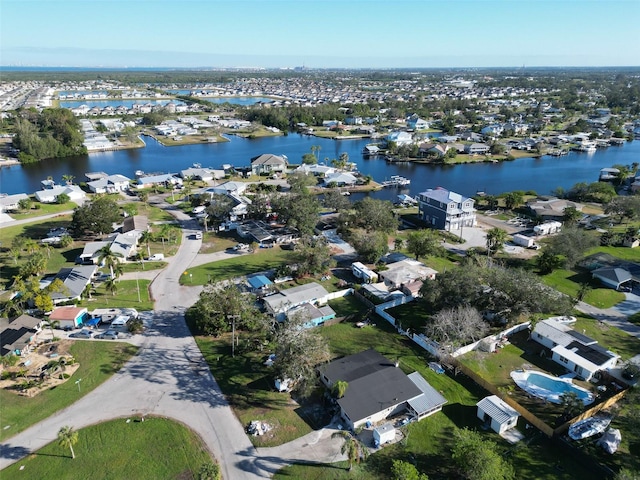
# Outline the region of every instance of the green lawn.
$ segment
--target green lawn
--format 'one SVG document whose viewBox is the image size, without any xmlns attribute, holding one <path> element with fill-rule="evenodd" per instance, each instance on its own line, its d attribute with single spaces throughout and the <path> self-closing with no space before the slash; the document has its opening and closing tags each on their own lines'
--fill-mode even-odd
<svg viewBox="0 0 640 480">
<path fill-rule="evenodd" d="M 191 285 L 202 285 L 206 283 L 211 279 L 217 281 L 241 276 L 272 269 L 291 262 L 290 253 L 278 247 L 270 249 L 259 249 L 252 254 L 242 255 L 188 269 L 188 274 L 182 276 L 180 280 L 180 284 Z"/>
<path fill-rule="evenodd" d="M 79 368 L 69 380 L 53 389 L 45 391 L 32 398 L 23 397 L 8 391 L 0 390 L 0 405 L 2 405 L 2 413 L 0 433 L 0 441 L 20 432 L 71 404 L 94 389 L 119 370 L 128 359 L 137 352 L 137 347 L 125 343 L 115 342 L 88 342 L 78 341 L 71 346 L 70 352 L 79 363 Z M 82 377 L 82 388 L 80 394 L 73 380 Z"/>
<path fill-rule="evenodd" d="M 8 214 L 15 220 L 21 220 L 62 212 L 73 210 L 77 206 L 74 202 L 69 202 L 65 204 L 55 204 L 41 203 L 34 201 L 34 206 L 38 206 L 28 211 L 21 210 L 15 213 Z"/>
<path fill-rule="evenodd" d="M 201 439 L 193 432 L 179 423 L 164 418 L 146 417 L 144 423 L 134 419 L 127 424 L 125 419 L 119 419 L 88 427 L 78 431 L 78 441 L 74 447 L 76 458 L 72 460 L 69 448 L 61 447 L 55 441 L 2 471 L 1 478 L 26 479 L 48 478 L 65 479 L 125 479 L 148 480 L 165 479 L 188 479 L 197 478 L 197 473 L 203 464 L 212 461 L 211 457 Z"/>
<path fill-rule="evenodd" d="M 151 282 L 149 280 L 139 279 L 138 281 L 134 280 L 123 280 L 117 281 L 118 291 L 113 295 L 105 290 L 104 283 L 98 284 L 96 290 L 91 299 L 82 299 L 77 306 L 86 307 L 90 310 L 101 308 L 111 308 L 115 307 L 126 308 L 134 308 L 140 311 L 153 310 L 153 302 L 149 295 L 148 287 Z M 140 301 L 138 301 L 138 291 L 140 295 Z"/>
<path fill-rule="evenodd" d="M 148 271 L 153 270 L 158 270 L 162 269 L 168 265 L 168 263 L 163 261 L 153 262 L 146 262 L 129 262 L 121 264 L 122 269 L 123 273 L 138 272 Z M 106 273 L 109 269 L 104 269 Z"/>
<path fill-rule="evenodd" d="M 467 426 L 475 429 L 478 425 L 475 403 L 487 393 L 462 376 L 438 375 L 427 367 L 429 356 L 420 348 L 407 339 L 396 334 L 385 321 L 378 319 L 376 326 L 359 329 L 349 322 L 322 328 L 321 333 L 327 338 L 334 355 L 349 355 L 372 347 L 391 359 L 399 359 L 401 368 L 408 373 L 416 370 L 449 401 L 442 411 L 402 429 L 407 437 L 399 443 L 383 448 L 372 455 L 366 463 L 355 467 L 351 474 L 346 471 L 346 462 L 327 465 L 295 465 L 281 470 L 273 477 L 280 480 L 288 478 L 339 479 L 389 479 L 392 460 L 397 459 L 414 462 L 420 471 L 428 474 L 430 478 L 458 478 L 451 464 L 451 451 L 454 430 Z M 540 436 L 532 437 L 534 431 L 525 431 L 530 438 L 528 444 L 522 442 L 514 448 L 492 432 L 482 432 L 485 437 L 497 443 L 502 451 L 511 458 L 518 479 L 598 479 L 599 475 L 581 464 L 579 459 L 568 457 Z M 556 467 L 559 463 L 563 467 L 561 472 Z"/>
<path fill-rule="evenodd" d="M 603 287 L 599 281 L 592 279 L 591 275 L 588 271 L 581 269 L 576 271 L 560 269 L 541 277 L 545 284 L 556 289 L 565 294 L 576 298 L 582 283 L 587 283 L 591 288 L 586 294 L 583 301 L 598 308 L 609 308 L 624 300 L 625 296 L 622 292 L 618 292 L 610 288 Z"/>
<path fill-rule="evenodd" d="M 317 429 L 325 425 L 317 424 L 311 416 L 307 415 L 306 410 L 292 400 L 290 394 L 277 392 L 274 388 L 274 378 L 270 368 L 262 365 L 270 352 L 266 350 L 262 352 L 244 351 L 242 336 L 239 342 L 241 347 L 236 350 L 235 358 L 231 356 L 231 339 L 229 335 L 216 339 L 205 337 L 196 337 L 196 341 L 218 383 L 242 424 L 247 425 L 254 420 L 263 420 L 274 427 L 267 435 L 249 437 L 256 446 L 273 446 L 283 444 L 308 433 L 313 429 L 307 422 Z"/>
<path fill-rule="evenodd" d="M 201 248 L 199 252 L 203 254 L 214 253 L 224 251 L 234 246 L 238 243 L 243 241 L 240 237 L 234 234 L 229 234 L 221 233 L 217 234 L 213 232 L 203 232 L 203 239 Z"/>
<path fill-rule="evenodd" d="M 350 295 L 332 300 L 328 302 L 329 306 L 335 311 L 337 317 L 343 317 L 351 315 L 358 315 L 360 318 L 367 313 L 368 309 L 365 305 L 354 297 L 354 295 Z"/>
<path fill-rule="evenodd" d="M 599 246 L 588 251 L 584 256 L 589 256 L 598 253 L 605 253 L 622 260 L 634 262 L 640 262 L 640 248 L 615 247 L 611 246 Z"/>
</svg>

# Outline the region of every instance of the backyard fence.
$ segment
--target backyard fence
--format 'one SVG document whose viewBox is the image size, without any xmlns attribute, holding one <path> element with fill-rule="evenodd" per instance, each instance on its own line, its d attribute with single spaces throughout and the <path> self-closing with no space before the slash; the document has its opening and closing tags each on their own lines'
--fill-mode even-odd
<svg viewBox="0 0 640 480">
<path fill-rule="evenodd" d="M 327 301 L 332 300 L 337 298 L 341 298 L 352 294 L 354 293 L 354 289 L 352 288 L 348 288 L 342 290 L 330 293 L 326 296 Z"/>
</svg>

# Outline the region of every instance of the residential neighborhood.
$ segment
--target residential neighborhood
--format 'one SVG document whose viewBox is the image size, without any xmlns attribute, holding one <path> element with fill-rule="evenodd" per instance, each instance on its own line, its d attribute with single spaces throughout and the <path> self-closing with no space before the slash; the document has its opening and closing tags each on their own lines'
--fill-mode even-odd
<svg viewBox="0 0 640 480">
<path fill-rule="evenodd" d="M 550 192 L 510 188 L 485 191 L 479 180 L 473 193 L 462 181 L 481 167 L 496 168 L 486 178 L 522 161 L 524 175 L 535 176 L 536 161 L 556 161 L 555 150 L 576 163 L 590 155 L 635 148 L 636 113 L 610 109 L 595 91 L 584 91 L 580 111 L 557 107 L 561 92 L 534 85 L 515 87 L 507 74 L 498 81 L 466 72 L 437 79 L 426 73 L 409 80 L 377 81 L 351 71 L 330 87 L 325 73 L 282 78 L 267 74 L 220 83 L 131 86 L 120 79 L 4 82 L 2 99 L 27 90 L 42 114 L 56 101 L 135 101 L 134 106 L 63 107 L 79 124 L 86 150 L 144 156 L 146 141 L 176 157 L 171 169 L 124 163 L 87 165 L 85 172 L 41 176 L 34 190 L 0 197 L 2 275 L 0 400 L 7 412 L 0 433 L 0 469 L 28 472 L 40 448 L 54 448 L 62 426 L 106 432 L 113 421 L 139 432 L 172 418 L 193 434 L 200 456 L 183 469 L 193 479 L 201 465 L 211 461 L 222 478 L 301 478 L 331 475 L 330 468 L 358 478 L 394 478 L 391 465 L 399 461 L 432 478 L 476 478 L 451 458 L 471 441 L 503 469 L 522 478 L 611 478 L 628 467 L 637 471 L 636 386 L 640 369 L 640 204 L 633 190 L 639 175 L 637 162 L 593 169 L 591 180 Z M 232 96 L 269 98 L 244 108 L 206 106 L 207 99 Z M 256 139 L 280 139 L 302 145 L 299 159 Z M 439 170 L 457 169 L 460 179 L 441 184 Z M 296 117 L 299 108 L 326 112 L 316 118 Z M 613 454 L 602 439 L 620 435 Z M 443 99 L 458 102 L 457 114 L 444 109 Z M 416 91 L 431 104 L 433 108 L 417 108 Z M 183 152 L 207 151 L 206 163 Z M 568 434 L 587 421 L 578 440 Z M 286 112 L 286 124 L 271 121 Z M 390 175 L 370 175 L 373 167 Z"/>
</svg>

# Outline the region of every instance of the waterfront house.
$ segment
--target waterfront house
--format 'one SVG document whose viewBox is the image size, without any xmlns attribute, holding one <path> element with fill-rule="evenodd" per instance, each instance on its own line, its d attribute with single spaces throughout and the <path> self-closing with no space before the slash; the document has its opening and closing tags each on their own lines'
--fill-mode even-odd
<svg viewBox="0 0 640 480">
<path fill-rule="evenodd" d="M 87 182 L 87 186 L 92 193 L 114 193 L 128 190 L 131 181 L 128 177 L 118 174 L 114 174 L 93 181 Z"/>
<path fill-rule="evenodd" d="M 180 171 L 179 175 L 182 179 L 186 179 L 190 177 L 194 179 L 203 181 L 208 182 L 214 180 L 218 180 L 224 178 L 225 174 L 224 170 L 217 170 L 205 168 L 200 168 L 192 167 Z"/>
<path fill-rule="evenodd" d="M 306 174 L 311 174 L 317 177 L 323 178 L 329 175 L 336 173 L 336 169 L 325 165 L 317 164 L 310 165 L 306 164 L 302 164 L 294 171 Z"/>
<path fill-rule="evenodd" d="M 182 179 L 171 173 L 161 174 L 156 175 L 144 176 L 138 178 L 136 187 L 139 189 L 150 188 L 156 186 L 183 185 Z"/>
<path fill-rule="evenodd" d="M 465 153 L 472 155 L 481 155 L 489 153 L 490 149 L 489 145 L 482 143 L 473 143 L 465 146 Z"/>
<path fill-rule="evenodd" d="M 407 412 L 419 420 L 439 411 L 447 401 L 416 371 L 407 376 L 398 366 L 398 362 L 393 362 L 374 350 L 370 349 L 359 353 L 341 358 L 319 367 L 320 379 L 327 388 L 331 389 L 339 381 L 347 382 L 348 386 L 343 397 L 337 400 L 342 418 L 349 430 L 353 430 L 363 426 L 375 424 L 395 415 Z"/>
<path fill-rule="evenodd" d="M 271 154 L 263 154 L 251 159 L 251 170 L 254 175 L 269 175 L 275 173 L 281 173 L 286 171 L 288 166 L 287 156 L 282 155 L 282 156 Z"/>
<path fill-rule="evenodd" d="M 358 180 L 353 174 L 346 172 L 335 172 L 325 176 L 324 181 L 324 186 L 328 186 L 332 185 L 339 186 L 352 186 L 356 184 Z"/>
<path fill-rule="evenodd" d="M 0 358 L 11 354 L 19 356 L 29 354 L 35 344 L 37 335 L 41 330 L 42 320 L 28 315 L 24 314 L 12 319 L 4 318 L 0 318 Z"/>
<path fill-rule="evenodd" d="M 531 338 L 551 351 L 552 360 L 586 381 L 590 380 L 597 371 L 609 369 L 615 367 L 620 356 L 600 346 L 596 340 L 576 331 L 570 326 L 576 322 L 575 317 L 552 317 L 537 323 L 532 333 Z"/>
<path fill-rule="evenodd" d="M 67 186 L 56 186 L 56 187 L 35 192 L 35 196 L 36 200 L 42 203 L 55 203 L 59 195 L 66 194 L 71 202 L 77 203 L 81 203 L 85 200 L 86 196 L 85 192 L 81 190 L 79 186 L 75 185 L 69 185 Z"/>
<path fill-rule="evenodd" d="M 403 146 L 410 145 L 414 142 L 411 134 L 405 131 L 396 131 L 388 134 L 385 139 L 388 145 L 390 143 L 395 143 L 397 147 Z"/>
<path fill-rule="evenodd" d="M 430 189 L 418 194 L 418 198 L 419 214 L 420 218 L 435 228 L 449 231 L 458 230 L 464 227 L 472 227 L 476 225 L 476 211 L 474 207 L 474 200 L 440 187 L 434 189 Z"/>
</svg>

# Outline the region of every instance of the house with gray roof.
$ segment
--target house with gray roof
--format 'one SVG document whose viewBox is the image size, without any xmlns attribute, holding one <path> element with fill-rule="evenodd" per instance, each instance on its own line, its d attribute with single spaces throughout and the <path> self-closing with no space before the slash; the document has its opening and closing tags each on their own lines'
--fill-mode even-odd
<svg viewBox="0 0 640 480">
<path fill-rule="evenodd" d="M 251 159 L 251 167 L 252 173 L 256 175 L 286 172 L 288 165 L 288 160 L 286 156 L 282 155 L 267 154 L 263 154 Z"/>
<path fill-rule="evenodd" d="M 389 417 L 408 411 L 420 419 L 439 411 L 447 401 L 416 372 L 408 376 L 393 362 L 374 350 L 370 349 L 359 353 L 341 358 L 319 367 L 320 380 L 330 389 L 338 381 L 347 382 L 348 386 L 343 397 L 337 400 L 341 410 L 341 417 L 351 430 L 369 423 L 373 424 L 383 421 Z"/>
<path fill-rule="evenodd" d="M 4 318 L 0 318 L 0 357 L 12 354 L 19 356 L 27 354 L 30 352 L 36 340 L 36 336 L 41 330 L 42 319 L 37 318 L 24 314 L 12 319 Z"/>
<path fill-rule="evenodd" d="M 87 187 L 94 193 L 113 193 L 128 190 L 130 185 L 131 179 L 123 175 L 118 174 L 114 174 L 97 179 L 93 181 L 87 182 Z"/>
<path fill-rule="evenodd" d="M 100 254 L 100 250 L 106 246 L 110 246 L 112 241 L 95 241 L 93 242 L 87 242 L 84 246 L 83 250 L 76 261 L 76 263 L 89 264 L 97 264 Z"/>
<path fill-rule="evenodd" d="M 19 209 L 19 202 L 25 199 L 29 199 L 28 195 L 23 193 L 19 193 L 21 194 L 17 194 L 2 196 L 0 198 L 0 212 L 13 211 Z"/>
<path fill-rule="evenodd" d="M 59 279 L 63 282 L 64 288 L 59 292 L 52 292 L 50 296 L 55 304 L 70 301 L 79 300 L 86 287 L 91 281 L 98 267 L 95 265 L 81 265 L 77 266 L 61 268 L 52 280 Z"/>
<path fill-rule="evenodd" d="M 436 228 L 448 231 L 458 230 L 464 227 L 472 227 L 476 225 L 476 211 L 474 207 L 474 200 L 441 187 L 433 188 L 418 194 L 418 199 L 419 215 L 421 219 Z"/>
<path fill-rule="evenodd" d="M 610 369 L 615 367 L 620 356 L 599 345 L 597 341 L 575 330 L 570 326 L 576 322 L 575 317 L 551 317 L 536 324 L 531 336 L 532 339 L 549 349 L 552 355 L 552 360 L 586 381 L 590 380 L 597 371 Z"/>
<path fill-rule="evenodd" d="M 314 305 L 324 305 L 327 301 L 328 291 L 320 284 L 314 282 L 283 290 L 276 294 L 268 296 L 264 298 L 264 304 L 267 311 L 279 320 L 284 320 L 286 312 L 292 309 L 306 303 Z"/>
<path fill-rule="evenodd" d="M 66 194 L 69 198 L 69 200 L 76 203 L 84 201 L 86 194 L 78 185 L 70 185 L 66 186 L 56 186 L 52 188 L 48 188 L 34 193 L 36 200 L 42 203 L 55 203 L 59 195 Z"/>
<path fill-rule="evenodd" d="M 609 287 L 618 290 L 624 283 L 630 283 L 633 278 L 630 272 L 622 268 L 616 267 L 603 267 L 592 271 L 592 277 L 597 279 Z"/>
</svg>

